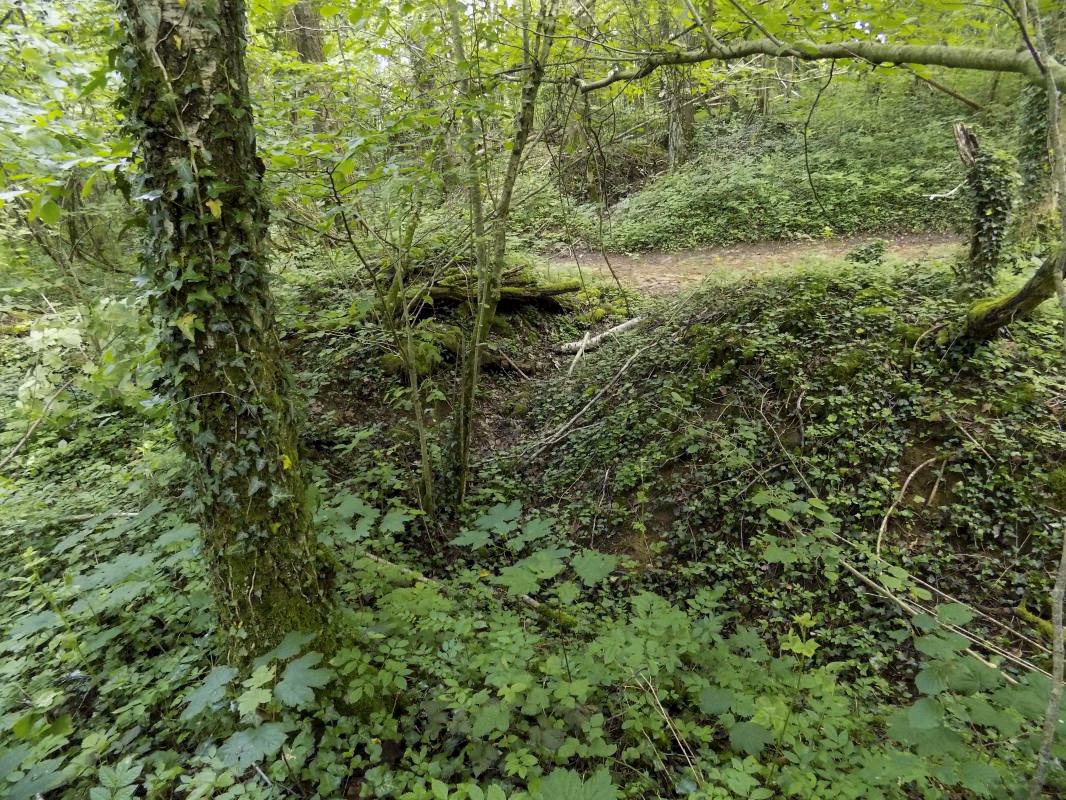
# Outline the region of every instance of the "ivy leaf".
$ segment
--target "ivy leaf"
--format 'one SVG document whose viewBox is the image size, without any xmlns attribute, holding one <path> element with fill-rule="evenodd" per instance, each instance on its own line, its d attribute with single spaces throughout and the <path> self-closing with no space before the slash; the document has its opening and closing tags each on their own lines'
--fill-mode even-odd
<svg viewBox="0 0 1066 800">
<path fill-rule="evenodd" d="M 277 752 L 285 742 L 286 734 L 281 723 L 268 723 L 234 733 L 220 748 L 218 754 L 225 762 L 242 771 L 263 758 Z"/>
<path fill-rule="evenodd" d="M 482 529 L 504 533 L 508 532 L 514 527 L 514 523 L 521 512 L 521 503 L 517 499 L 509 504 L 496 504 L 474 522 L 475 526 Z"/>
<path fill-rule="evenodd" d="M 799 556 L 794 549 L 781 547 L 779 544 L 770 544 L 764 552 L 764 558 L 769 563 L 779 563 L 787 565 L 794 563 L 799 560 Z"/>
<path fill-rule="evenodd" d="M 519 561 L 516 566 L 528 568 L 539 580 L 547 580 L 559 574 L 565 567 L 562 559 L 571 552 L 565 548 L 545 548 Z"/>
<path fill-rule="evenodd" d="M 915 641 L 915 648 L 924 654 L 934 658 L 940 658 L 949 657 L 968 646 L 969 642 L 962 636 L 951 631 L 941 631 L 934 634 L 917 637 Z"/>
<path fill-rule="evenodd" d="M 612 782 L 608 771 L 601 768 L 586 781 L 576 772 L 566 769 L 556 769 L 541 781 L 539 790 L 533 793 L 535 800 L 618 800 L 618 791 Z"/>
<path fill-rule="evenodd" d="M 252 664 L 257 670 L 275 660 L 286 660 L 295 656 L 313 639 L 313 635 L 299 632 L 289 632 L 277 646 L 272 650 L 256 659 Z"/>
<path fill-rule="evenodd" d="M 942 718 L 942 714 L 939 704 L 931 698 L 926 697 L 919 700 L 907 709 L 907 720 L 912 729 L 919 730 L 931 730 L 939 726 Z"/>
<path fill-rule="evenodd" d="M 700 709 L 703 713 L 717 716 L 722 714 L 729 710 L 733 700 L 733 694 L 730 690 L 718 687 L 709 687 L 700 691 L 698 697 L 698 701 Z"/>
<path fill-rule="evenodd" d="M 350 493 L 340 495 L 336 500 L 336 513 L 338 517 L 347 520 L 354 516 L 364 517 L 371 516 L 376 517 L 378 513 L 377 510 L 367 505 L 362 498 L 358 495 Z"/>
<path fill-rule="evenodd" d="M 231 682 L 236 675 L 236 670 L 229 667 L 215 667 L 208 673 L 200 687 L 190 693 L 186 699 L 186 707 L 180 718 L 186 720 L 193 718 L 208 708 L 217 704 L 224 698 L 226 686 Z"/>
<path fill-rule="evenodd" d="M 617 559 L 612 556 L 586 549 L 572 561 L 572 567 L 579 578 L 588 586 L 593 586 L 602 582 L 616 567 Z"/>
<path fill-rule="evenodd" d="M 197 318 L 194 313 L 189 312 L 177 318 L 174 324 L 188 340 L 194 341 L 194 326 Z"/>
<path fill-rule="evenodd" d="M 386 514 L 380 524 L 380 530 L 384 533 L 402 533 L 405 527 L 405 523 L 413 517 L 410 514 L 402 510 L 396 509 L 391 509 Z"/>
<path fill-rule="evenodd" d="M 951 603 L 938 606 L 936 610 L 937 617 L 945 624 L 960 626 L 965 625 L 973 619 L 974 613 L 970 608 L 958 603 Z"/>
<path fill-rule="evenodd" d="M 578 599 L 580 591 L 576 584 L 570 581 L 567 581 L 557 586 L 555 591 L 557 599 L 561 605 L 568 606 L 572 604 Z"/>
<path fill-rule="evenodd" d="M 315 652 L 310 652 L 289 663 L 274 689 L 275 697 L 286 706 L 304 707 L 309 706 L 314 700 L 313 689 L 322 687 L 330 681 L 333 675 L 332 671 L 327 668 L 313 669 L 314 665 L 322 661 L 322 654 Z"/>
<path fill-rule="evenodd" d="M 247 688 L 257 688 L 264 685 L 273 679 L 276 673 L 275 666 L 262 664 L 256 667 L 251 677 L 244 681 L 241 685 Z"/>
<path fill-rule="evenodd" d="M 206 201 L 205 205 L 207 206 L 212 216 L 217 219 L 221 217 L 222 207 L 222 203 L 216 199 L 211 199 Z"/>
<path fill-rule="evenodd" d="M 494 732 L 501 732 L 506 731 L 510 723 L 510 710 L 504 703 L 497 702 L 484 705 L 474 716 L 471 727 L 471 733 L 474 737 L 483 738 Z"/>
<path fill-rule="evenodd" d="M 553 518 L 538 517 L 529 520 L 523 524 L 520 534 L 509 540 L 506 544 L 507 548 L 513 552 L 518 552 L 526 545 L 542 538 L 551 532 L 554 522 Z"/>
<path fill-rule="evenodd" d="M 789 521 L 792 517 L 792 513 L 785 509 L 775 507 L 767 510 L 766 513 L 770 518 L 784 523 Z"/>
</svg>

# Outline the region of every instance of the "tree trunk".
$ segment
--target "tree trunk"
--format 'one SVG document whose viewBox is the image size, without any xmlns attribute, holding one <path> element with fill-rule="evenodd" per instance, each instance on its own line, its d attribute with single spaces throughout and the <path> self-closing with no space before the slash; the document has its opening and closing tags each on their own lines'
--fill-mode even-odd
<svg viewBox="0 0 1066 800">
<path fill-rule="evenodd" d="M 201 525 L 207 572 L 231 659 L 242 660 L 271 648 L 289 631 L 319 631 L 328 620 L 329 561 L 315 539 L 300 458 L 291 382 L 277 339 L 264 245 L 268 217 L 261 186 L 264 163 L 258 159 L 245 68 L 245 9 L 243 0 L 120 0 L 127 36 L 124 59 L 128 80 L 125 104 L 130 126 L 140 143 L 140 195 L 147 199 L 148 243 L 143 266 L 159 331 L 159 350 L 177 439 L 190 463 L 190 494 Z"/>
<path fill-rule="evenodd" d="M 470 443 L 480 371 L 480 361 L 485 350 L 488 329 L 501 295 L 500 283 L 506 249 L 506 237 L 512 198 L 524 152 L 532 132 L 536 102 L 553 42 L 559 0 L 543 0 L 533 39 L 525 53 L 526 78 L 521 91 L 518 110 L 513 122 L 513 134 L 506 170 L 495 209 L 491 238 L 491 252 L 486 252 L 484 244 L 485 233 L 481 206 L 480 165 L 481 159 L 473 133 L 473 119 L 469 111 L 464 111 L 471 200 L 477 207 L 472 210 L 478 267 L 478 294 L 473 324 L 466 352 L 456 426 L 457 503 L 462 503 L 466 493 L 470 456 Z M 462 91 L 472 106 L 475 97 L 463 46 L 457 0 L 449 4 L 451 29 L 458 66 L 468 71 L 459 78 Z"/>
<path fill-rule="evenodd" d="M 321 63 L 325 61 L 323 32 L 316 4 L 310 0 L 301 0 L 286 10 L 283 21 L 289 41 L 303 63 Z"/>
<path fill-rule="evenodd" d="M 962 123 L 955 122 L 954 133 L 960 158 L 967 169 L 966 179 L 974 206 L 970 247 L 966 268 L 962 271 L 964 280 L 972 286 L 989 287 L 994 281 L 1006 235 L 1012 203 L 1011 192 L 1011 166 L 995 153 L 981 150 L 976 135 Z"/>
</svg>

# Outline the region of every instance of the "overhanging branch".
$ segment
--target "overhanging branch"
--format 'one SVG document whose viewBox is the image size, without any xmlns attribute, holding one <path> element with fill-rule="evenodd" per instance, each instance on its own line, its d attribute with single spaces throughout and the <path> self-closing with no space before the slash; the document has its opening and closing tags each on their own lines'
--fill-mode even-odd
<svg viewBox="0 0 1066 800">
<path fill-rule="evenodd" d="M 758 54 L 776 57 L 787 57 L 805 60 L 854 59 L 876 64 L 941 66 L 951 68 L 1014 73 L 1025 75 L 1034 83 L 1042 84 L 1047 80 L 1028 53 L 1014 50 L 943 45 L 896 45 L 860 40 L 821 44 L 808 41 L 778 44 L 765 37 L 733 44 L 649 54 L 643 61 L 627 69 L 614 69 L 605 76 L 594 80 L 575 79 L 574 83 L 583 93 L 599 89 L 620 81 L 635 80 L 646 76 L 659 67 L 699 63 L 707 61 L 731 61 Z M 1057 86 L 1066 87 L 1066 67 L 1055 61 L 1047 64 Z"/>
</svg>

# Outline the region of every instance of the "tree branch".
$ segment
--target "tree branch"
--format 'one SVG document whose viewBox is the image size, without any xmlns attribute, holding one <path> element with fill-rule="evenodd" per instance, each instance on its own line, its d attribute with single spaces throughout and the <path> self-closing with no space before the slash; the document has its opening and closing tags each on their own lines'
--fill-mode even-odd
<svg viewBox="0 0 1066 800">
<path fill-rule="evenodd" d="M 760 54 L 773 57 L 789 57 L 807 61 L 834 59 L 854 59 L 876 64 L 913 64 L 1023 74 L 1036 84 L 1045 84 L 1047 78 L 1027 52 L 1003 49 L 942 45 L 896 45 L 857 40 L 822 44 L 809 41 L 777 44 L 767 37 L 733 44 L 678 51 L 649 53 L 643 61 L 628 69 L 616 68 L 603 77 L 595 80 L 571 79 L 583 93 L 600 89 L 619 81 L 635 80 L 647 76 L 658 67 L 699 63 L 707 61 L 730 61 Z M 1066 87 L 1066 66 L 1049 59 L 1045 66 L 1057 85 Z"/>
</svg>

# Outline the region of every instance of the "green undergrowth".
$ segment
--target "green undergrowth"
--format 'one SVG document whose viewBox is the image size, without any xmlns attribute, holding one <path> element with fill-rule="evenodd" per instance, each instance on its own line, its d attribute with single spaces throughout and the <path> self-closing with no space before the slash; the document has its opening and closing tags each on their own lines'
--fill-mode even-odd
<svg viewBox="0 0 1066 800">
<path fill-rule="evenodd" d="M 577 165 L 560 180 L 556 160 L 525 177 L 529 185 L 512 216 L 516 233 L 528 246 L 554 250 L 570 244 L 620 251 L 667 250 L 765 240 L 818 238 L 822 236 L 960 230 L 968 228 L 971 202 L 963 191 L 931 201 L 930 195 L 947 195 L 964 177 L 951 133 L 952 123 L 961 119 L 978 132 L 983 148 L 1008 147 L 1014 124 L 1009 105 L 991 100 L 979 113 L 968 110 L 955 100 L 903 73 L 871 82 L 860 74 L 838 74 L 822 93 L 820 80 L 797 86 L 795 94 L 768 114 L 728 112 L 721 106 L 713 113 L 697 108 L 687 162 L 668 172 L 662 151 L 658 163 L 630 159 L 635 175 L 618 170 L 616 162 L 627 163 L 627 136 L 611 137 L 602 156 L 581 147 L 559 156 Z M 601 156 L 609 161 L 607 213 L 600 219 L 597 198 L 584 189 Z M 643 109 L 626 122 L 642 143 L 647 139 L 646 127 L 657 123 Z M 989 90 L 981 76 L 965 80 L 963 92 L 983 97 Z"/>
<path fill-rule="evenodd" d="M 1059 541 L 1063 452 L 1060 400 L 1064 389 L 1059 324 L 1048 315 L 1014 325 L 1009 336 L 975 347 L 950 340 L 951 325 L 964 318 L 968 299 L 956 295 L 950 269 L 914 265 L 883 269 L 866 265 L 809 271 L 756 284 L 708 287 L 619 344 L 587 358 L 570 381 L 560 376 L 533 397 L 530 424 L 542 444 L 603 387 L 609 387 L 556 444 L 523 446 L 541 454 L 530 464 L 539 490 L 530 500 L 564 509 L 585 542 L 642 560 L 641 584 L 682 598 L 695 585 L 726 585 L 743 615 L 772 636 L 787 630 L 793 615 L 817 608 L 826 629 L 825 657 L 852 659 L 857 672 L 915 660 L 909 648 L 895 648 L 867 657 L 897 625 L 892 605 L 872 597 L 847 574 L 827 583 L 818 558 L 781 558 L 779 549 L 811 534 L 813 509 L 823 508 L 840 522 L 833 539 L 857 557 L 874 545 L 883 520 L 908 475 L 917 469 L 885 528 L 882 545 L 886 561 L 1009 622 L 1017 606 L 1039 607 L 1048 590 L 1047 572 L 1056 561 Z"/>
<path fill-rule="evenodd" d="M 933 325 L 959 312 L 947 271 L 861 267 L 702 291 L 675 308 L 653 311 L 647 327 L 583 357 L 570 380 L 560 374 L 524 382 L 529 404 L 511 453 L 521 456 L 519 478 L 495 473 L 511 456 L 482 461 L 474 501 L 444 532 L 406 500 L 411 471 L 397 421 L 382 420 L 375 440 L 356 413 L 344 418 L 343 451 L 313 450 L 318 532 L 336 558 L 336 642 L 296 631 L 276 650 L 244 668 L 221 663 L 197 534 L 182 496 L 184 467 L 160 421 L 78 390 L 5 470 L 0 494 L 0 798 L 406 798 L 410 800 L 613 800 L 619 798 L 1013 798 L 1030 774 L 1048 684 L 1030 670 L 1003 663 L 1010 676 L 968 655 L 963 631 L 993 637 L 969 605 L 1005 619 L 1022 599 L 1039 619 L 1057 526 L 1054 494 L 1062 492 L 1058 343 L 1053 319 L 1017 325 L 1011 338 L 970 352 L 938 344 Z M 312 417 L 331 402 L 334 382 L 390 380 L 333 331 L 315 342 L 337 353 L 298 362 Z M 27 336 L 3 336 L 3 451 L 26 431 L 13 400 L 35 358 Z M 925 504 L 937 465 L 918 474 L 887 528 L 883 565 L 870 557 L 874 533 L 906 473 L 935 454 L 946 464 L 935 500 Z M 845 562 L 925 612 L 903 615 L 845 570 Z M 552 448 L 543 441 L 607 387 Z M 913 582 L 917 575 L 969 604 L 954 603 Z M 1014 640 L 1017 652 L 1046 667 L 1046 659 Z M 506 376 L 500 386 L 513 396 L 519 379 Z M 1051 791 L 1066 789 L 1058 771 Z"/>
</svg>

